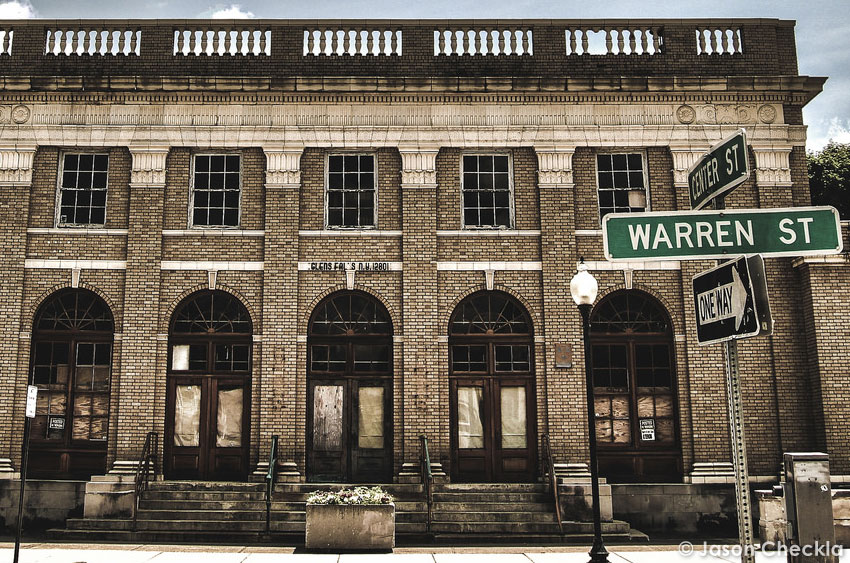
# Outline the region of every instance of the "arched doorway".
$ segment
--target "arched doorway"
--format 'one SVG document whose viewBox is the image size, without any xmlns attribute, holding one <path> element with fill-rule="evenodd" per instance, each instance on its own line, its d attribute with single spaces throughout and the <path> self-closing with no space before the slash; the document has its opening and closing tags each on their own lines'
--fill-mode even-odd
<svg viewBox="0 0 850 563">
<path fill-rule="evenodd" d="M 323 300 L 315 309 L 309 323 L 307 368 L 308 384 L 307 456 L 307 479 L 313 482 L 389 482 L 392 478 L 392 407 L 393 381 L 392 324 L 386 308 L 371 295 L 357 291 L 336 292 Z"/>
<path fill-rule="evenodd" d="M 491 482 L 517 482 L 534 480 L 536 475 L 536 423 L 533 333 L 530 317 L 521 304 L 508 294 L 496 291 L 482 291 L 467 297 L 456 308 L 451 318 L 449 339 L 451 444 L 452 450 L 452 477 L 454 481 Z"/>
<path fill-rule="evenodd" d="M 676 383 L 672 323 L 662 305 L 650 295 L 636 290 L 614 292 L 599 302 L 591 315 L 591 353 L 596 415 L 596 432 L 599 450 L 599 466 L 601 474 L 614 482 L 678 481 L 681 477 L 681 453 L 677 420 Z"/>
<path fill-rule="evenodd" d="M 183 479 L 239 480 L 247 478 L 248 469 L 252 351 L 252 323 L 247 309 L 237 298 L 223 291 L 199 291 L 179 304 L 172 318 L 169 337 L 165 446 L 165 473 L 167 477 Z"/>
<path fill-rule="evenodd" d="M 88 479 L 92 474 L 105 473 L 114 324 L 112 314 L 106 303 L 93 292 L 83 289 L 66 289 L 53 294 L 39 309 L 33 323 L 30 382 L 39 388 L 36 415 L 32 422 L 30 442 L 30 472 L 33 477 L 59 479 Z"/>
</svg>

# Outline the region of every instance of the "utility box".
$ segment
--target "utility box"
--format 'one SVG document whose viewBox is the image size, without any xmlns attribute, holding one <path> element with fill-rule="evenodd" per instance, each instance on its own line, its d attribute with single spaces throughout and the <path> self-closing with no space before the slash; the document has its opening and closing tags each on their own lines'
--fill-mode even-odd
<svg viewBox="0 0 850 563">
<path fill-rule="evenodd" d="M 788 563 L 837 563 L 838 559 L 833 553 L 833 547 L 835 543 L 834 526 L 828 455 L 821 453 L 786 453 L 784 457 L 786 478 L 784 486 L 789 546 Z"/>
</svg>

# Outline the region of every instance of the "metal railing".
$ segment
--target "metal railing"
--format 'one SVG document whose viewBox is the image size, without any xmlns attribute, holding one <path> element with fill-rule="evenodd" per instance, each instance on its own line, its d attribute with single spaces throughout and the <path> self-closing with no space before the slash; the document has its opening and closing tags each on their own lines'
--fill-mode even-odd
<svg viewBox="0 0 850 563">
<path fill-rule="evenodd" d="M 543 452 L 547 465 L 547 470 L 549 479 L 549 483 L 553 496 L 555 508 L 555 514 L 560 533 L 563 534 L 563 526 L 557 478 L 554 465 L 554 459 L 552 454 L 550 440 L 548 434 L 543 434 L 542 439 Z"/>
<path fill-rule="evenodd" d="M 420 468 L 427 507 L 426 524 L 426 533 L 430 535 L 432 524 L 433 502 L 433 476 L 431 470 L 430 456 L 429 454 L 427 437 L 421 434 L 420 439 L 421 444 L 420 459 Z"/>
<path fill-rule="evenodd" d="M 269 457 L 269 465 L 267 473 L 265 477 L 266 486 L 265 493 L 266 512 L 265 525 L 265 532 L 267 535 L 270 531 L 270 522 L 272 495 L 276 480 L 277 470 L 278 442 L 278 435 L 272 435 L 271 446 Z"/>
<path fill-rule="evenodd" d="M 154 478 L 158 473 L 158 432 L 151 431 L 147 433 L 144 445 L 136 467 L 133 507 L 132 524 L 132 530 L 136 532 L 137 526 L 137 518 L 139 507 L 139 503 L 142 493 L 147 490 L 151 474 Z"/>
</svg>

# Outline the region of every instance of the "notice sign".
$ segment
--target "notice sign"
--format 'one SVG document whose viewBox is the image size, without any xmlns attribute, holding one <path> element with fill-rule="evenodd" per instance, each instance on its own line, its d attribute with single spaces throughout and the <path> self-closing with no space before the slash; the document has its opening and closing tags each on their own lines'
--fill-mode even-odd
<svg viewBox="0 0 850 563">
<path fill-rule="evenodd" d="M 51 430 L 64 430 L 65 426 L 65 417 L 56 417 L 50 416 L 48 422 L 48 428 Z"/>
<path fill-rule="evenodd" d="M 30 418 L 34 418 L 36 414 L 37 396 L 38 390 L 37 386 L 29 385 L 27 388 L 26 417 Z"/>
<path fill-rule="evenodd" d="M 655 423 L 654 419 L 639 419 L 640 427 L 640 433 L 642 441 L 655 441 Z"/>
</svg>

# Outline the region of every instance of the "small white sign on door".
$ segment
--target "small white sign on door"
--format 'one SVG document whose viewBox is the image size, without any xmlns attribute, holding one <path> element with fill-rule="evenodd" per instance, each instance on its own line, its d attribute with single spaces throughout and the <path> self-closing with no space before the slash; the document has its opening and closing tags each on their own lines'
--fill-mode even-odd
<svg viewBox="0 0 850 563">
<path fill-rule="evenodd" d="M 642 441 L 655 441 L 655 423 L 654 419 L 640 419 L 640 432 Z"/>
<path fill-rule="evenodd" d="M 31 418 L 35 418 L 36 414 L 36 409 L 38 389 L 37 386 L 29 385 L 27 388 L 26 417 Z"/>
</svg>

